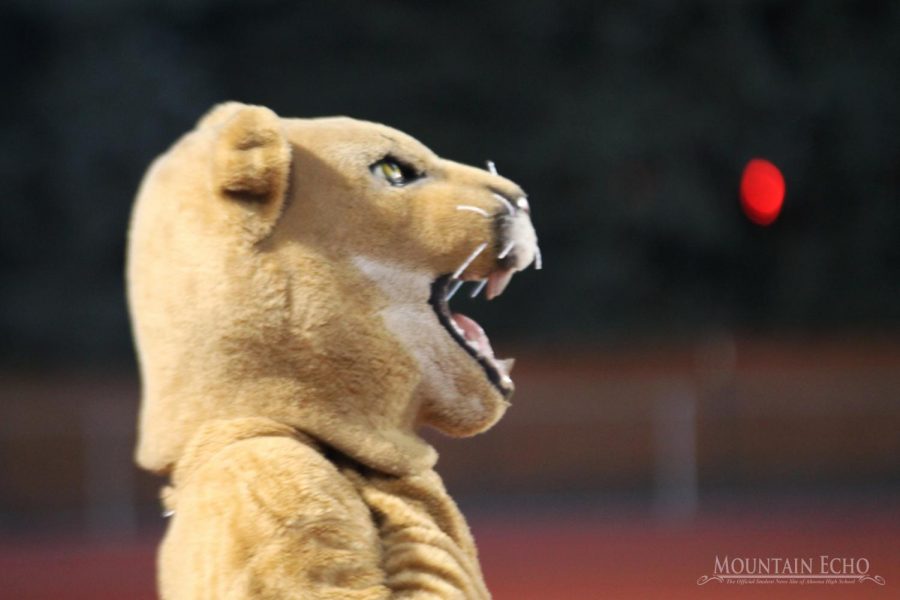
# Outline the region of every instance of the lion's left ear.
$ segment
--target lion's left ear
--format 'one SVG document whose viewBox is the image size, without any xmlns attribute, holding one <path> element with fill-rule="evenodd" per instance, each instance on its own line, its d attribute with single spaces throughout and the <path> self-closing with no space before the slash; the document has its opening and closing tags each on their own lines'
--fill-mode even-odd
<svg viewBox="0 0 900 600">
<path fill-rule="evenodd" d="M 217 193 L 233 200 L 250 204 L 269 219 L 277 217 L 284 201 L 291 164 L 291 149 L 282 129 L 279 117 L 270 109 L 258 106 L 242 105 L 232 106 L 229 115 L 219 126 L 214 143 L 213 162 L 213 184 Z"/>
</svg>

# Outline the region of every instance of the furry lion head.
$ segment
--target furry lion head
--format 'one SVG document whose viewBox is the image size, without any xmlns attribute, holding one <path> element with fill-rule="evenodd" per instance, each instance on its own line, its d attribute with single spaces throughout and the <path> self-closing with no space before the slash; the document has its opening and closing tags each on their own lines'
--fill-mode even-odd
<svg viewBox="0 0 900 600">
<path fill-rule="evenodd" d="M 503 413 L 513 388 L 507 361 L 497 359 L 484 332 L 472 319 L 450 311 L 447 300 L 463 281 L 480 282 L 489 298 L 500 295 L 515 272 L 541 260 L 525 194 L 515 183 L 489 171 L 444 160 L 408 135 L 383 125 L 346 118 L 287 119 L 263 107 L 229 103 L 217 106 L 149 168 L 138 195 L 129 236 L 128 271 L 129 299 L 143 381 L 139 463 L 162 473 L 171 468 L 194 430 L 208 420 L 263 415 L 304 431 L 366 465 L 398 475 L 432 465 L 435 453 L 415 432 L 423 424 L 455 436 L 469 436 L 489 428 Z"/>
</svg>

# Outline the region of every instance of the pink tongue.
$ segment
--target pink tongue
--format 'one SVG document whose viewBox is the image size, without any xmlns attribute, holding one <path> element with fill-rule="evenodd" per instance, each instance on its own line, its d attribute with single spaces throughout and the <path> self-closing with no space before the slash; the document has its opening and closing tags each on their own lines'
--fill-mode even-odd
<svg viewBox="0 0 900 600">
<path fill-rule="evenodd" d="M 459 313 L 452 313 L 451 317 L 455 323 L 463 332 L 464 338 L 475 346 L 481 354 L 489 358 L 494 358 L 494 354 L 488 338 L 479 324 L 472 319 Z"/>
</svg>

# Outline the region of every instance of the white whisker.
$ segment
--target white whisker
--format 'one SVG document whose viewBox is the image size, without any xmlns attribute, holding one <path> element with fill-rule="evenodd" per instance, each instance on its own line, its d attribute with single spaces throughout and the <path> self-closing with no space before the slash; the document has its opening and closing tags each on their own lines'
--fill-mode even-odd
<svg viewBox="0 0 900 600">
<path fill-rule="evenodd" d="M 485 210 L 479 207 L 468 205 L 457 205 L 455 210 L 462 211 L 469 211 L 477 213 L 485 217 L 490 217 L 490 214 Z"/>
<path fill-rule="evenodd" d="M 452 298 L 459 289 L 463 283 L 463 280 L 458 280 L 453 283 L 444 300 L 448 301 Z"/>
<path fill-rule="evenodd" d="M 497 193 L 492 193 L 493 197 L 499 201 L 505 206 L 507 211 L 510 216 L 515 216 L 515 210 L 513 206 L 508 199 L 501 195 Z"/>
<path fill-rule="evenodd" d="M 516 241 L 510 241 L 503 249 L 498 256 L 498 259 L 504 259 L 516 245 Z"/>
<path fill-rule="evenodd" d="M 486 163 L 487 170 L 493 175 L 498 175 L 498 170 L 497 172 L 496 166 L 494 162 L 490 160 L 487 160 Z"/>
<path fill-rule="evenodd" d="M 535 243 L 535 248 L 534 267 L 537 271 L 542 269 L 542 255 L 539 246 Z"/>
<path fill-rule="evenodd" d="M 474 298 L 478 296 L 478 295 L 482 290 L 486 284 L 487 283 L 487 279 L 482 279 L 477 285 L 471 293 L 469 297 Z"/>
<path fill-rule="evenodd" d="M 486 242 L 479 245 L 467 258 L 452 275 L 453 279 L 458 279 L 462 273 L 480 254 L 487 246 Z"/>
</svg>

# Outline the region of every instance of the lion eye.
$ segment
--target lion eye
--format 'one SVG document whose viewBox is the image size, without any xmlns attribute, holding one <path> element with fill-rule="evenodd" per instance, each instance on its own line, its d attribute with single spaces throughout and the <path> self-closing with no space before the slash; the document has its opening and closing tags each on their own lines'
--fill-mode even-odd
<svg viewBox="0 0 900 600">
<path fill-rule="evenodd" d="M 406 180 L 403 176 L 402 171 L 398 164 L 389 161 L 385 161 L 380 164 L 381 174 L 391 183 L 397 185 L 401 184 Z"/>
<path fill-rule="evenodd" d="M 387 156 L 372 165 L 370 168 L 374 175 L 378 176 L 384 179 L 393 186 L 403 186 L 423 176 L 408 165 L 390 156 Z"/>
</svg>

